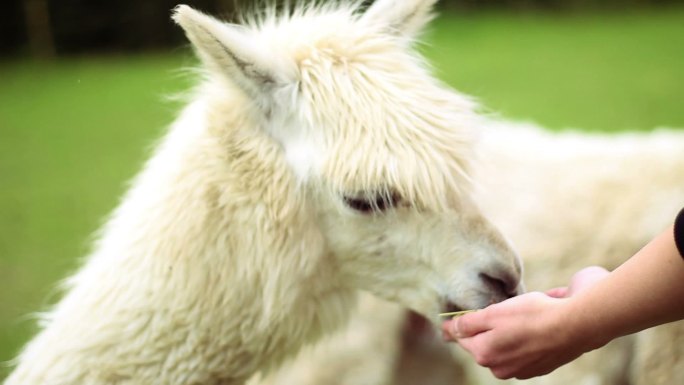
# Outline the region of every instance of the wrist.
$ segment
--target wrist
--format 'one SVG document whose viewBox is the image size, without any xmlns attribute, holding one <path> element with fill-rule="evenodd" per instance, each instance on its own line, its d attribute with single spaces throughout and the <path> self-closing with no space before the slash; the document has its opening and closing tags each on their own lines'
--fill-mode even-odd
<svg viewBox="0 0 684 385">
<path fill-rule="evenodd" d="M 567 325 L 567 334 L 566 338 L 569 338 L 573 345 L 577 346 L 584 352 L 588 352 L 600 348 L 604 346 L 613 339 L 612 331 L 606 329 L 606 323 L 600 320 L 600 312 L 590 306 L 584 295 L 578 295 L 564 299 L 564 310 L 561 315 L 566 321 Z"/>
</svg>

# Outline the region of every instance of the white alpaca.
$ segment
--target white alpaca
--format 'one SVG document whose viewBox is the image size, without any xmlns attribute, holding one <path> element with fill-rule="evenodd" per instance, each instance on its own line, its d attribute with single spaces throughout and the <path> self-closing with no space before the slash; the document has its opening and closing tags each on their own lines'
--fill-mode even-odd
<svg viewBox="0 0 684 385">
<path fill-rule="evenodd" d="M 467 179 L 471 131 L 475 126 L 471 102 L 436 82 L 412 46 L 413 36 L 427 20 L 432 0 L 381 0 L 362 15 L 359 4 L 303 7 L 283 18 L 270 11 L 240 27 L 220 22 L 184 6 L 178 7 L 173 18 L 183 27 L 205 65 L 206 78 L 104 228 L 94 250 L 80 270 L 65 283 L 66 296 L 44 318 L 41 331 L 25 348 L 5 385 L 128 384 L 240 384 L 255 373 L 274 368 L 305 345 L 344 324 L 360 288 L 434 318 L 442 309 L 480 307 L 519 292 L 520 266 L 516 256 L 471 200 Z"/>
<path fill-rule="evenodd" d="M 532 126 L 505 122 L 489 122 L 483 126 L 474 150 L 479 160 L 474 167 L 473 178 L 479 187 L 474 195 L 485 213 L 511 240 L 520 253 L 526 266 L 525 281 L 530 290 L 544 290 L 568 282 L 574 272 L 592 264 L 615 268 L 656 235 L 671 225 L 677 212 L 684 204 L 684 130 L 658 130 L 654 132 L 593 135 L 575 132 L 551 133 Z M 439 361 L 441 366 L 460 366 L 466 374 L 455 378 L 440 374 L 440 367 L 433 364 L 425 366 L 412 365 L 407 374 L 398 364 L 400 353 L 414 357 L 425 352 L 412 352 L 396 345 L 401 337 L 402 311 L 382 302 L 366 304 L 349 325 L 356 328 L 336 337 L 333 344 L 318 347 L 314 354 L 306 353 L 285 369 L 257 383 L 275 385 L 315 385 L 325 378 L 336 378 L 335 385 L 403 385 L 407 375 L 421 375 L 425 384 L 444 385 L 448 384 L 475 385 L 506 383 L 544 385 L 667 385 L 684 383 L 684 322 L 665 325 L 614 341 L 602 349 L 592 352 L 546 376 L 524 381 L 499 381 L 487 370 L 476 365 L 473 358 L 452 346 L 458 362 Z M 366 374 L 345 372 L 348 367 L 367 367 Z M 448 355 L 436 342 L 429 354 Z M 392 315 L 397 318 L 375 317 L 379 312 Z M 324 364 L 335 361 L 335 366 Z"/>
</svg>

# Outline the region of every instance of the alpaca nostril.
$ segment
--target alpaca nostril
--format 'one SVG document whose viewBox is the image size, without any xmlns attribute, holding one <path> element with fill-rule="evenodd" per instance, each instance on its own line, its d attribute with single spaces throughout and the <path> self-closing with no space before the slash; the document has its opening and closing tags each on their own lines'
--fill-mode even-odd
<svg viewBox="0 0 684 385">
<path fill-rule="evenodd" d="M 480 277 L 485 283 L 487 285 L 495 291 L 500 294 L 505 298 L 510 298 L 515 296 L 519 293 L 517 291 L 518 285 L 518 280 L 513 277 L 509 275 L 504 275 L 501 277 L 494 277 L 485 273 L 480 273 Z"/>
</svg>

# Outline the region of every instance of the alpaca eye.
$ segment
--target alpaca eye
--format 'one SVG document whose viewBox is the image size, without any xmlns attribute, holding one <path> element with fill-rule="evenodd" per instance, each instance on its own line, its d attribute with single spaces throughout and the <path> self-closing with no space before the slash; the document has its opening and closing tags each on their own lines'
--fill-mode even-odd
<svg viewBox="0 0 684 385">
<path fill-rule="evenodd" d="M 371 194 L 360 196 L 344 196 L 344 203 L 350 208 L 363 214 L 380 213 L 397 205 L 398 199 L 395 194 Z"/>
</svg>

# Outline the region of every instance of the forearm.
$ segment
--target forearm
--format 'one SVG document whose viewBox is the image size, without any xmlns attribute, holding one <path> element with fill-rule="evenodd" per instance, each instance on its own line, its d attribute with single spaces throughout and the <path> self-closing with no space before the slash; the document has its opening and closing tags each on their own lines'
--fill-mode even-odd
<svg viewBox="0 0 684 385">
<path fill-rule="evenodd" d="M 601 281 L 585 291 L 578 294 L 570 300 L 571 318 L 577 330 L 589 331 L 593 335 L 594 348 L 601 346 L 614 338 L 636 332 L 650 327 L 684 318 L 684 261 L 675 246 L 672 227 L 657 237 L 631 258 Z"/>
</svg>

